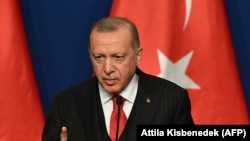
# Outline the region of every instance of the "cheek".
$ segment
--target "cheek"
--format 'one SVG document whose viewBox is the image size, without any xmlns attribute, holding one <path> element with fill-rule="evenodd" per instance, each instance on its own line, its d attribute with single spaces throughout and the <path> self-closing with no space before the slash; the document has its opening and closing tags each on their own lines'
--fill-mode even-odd
<svg viewBox="0 0 250 141">
<path fill-rule="evenodd" d="M 119 67 L 119 71 L 120 75 L 126 79 L 125 77 L 130 77 L 132 74 L 133 76 L 133 74 L 135 71 L 136 66 L 136 62 L 131 62 L 127 64 L 122 66 L 123 67 Z"/>
<path fill-rule="evenodd" d="M 93 68 L 95 75 L 100 76 L 102 71 L 102 67 L 99 65 L 93 65 Z"/>
</svg>

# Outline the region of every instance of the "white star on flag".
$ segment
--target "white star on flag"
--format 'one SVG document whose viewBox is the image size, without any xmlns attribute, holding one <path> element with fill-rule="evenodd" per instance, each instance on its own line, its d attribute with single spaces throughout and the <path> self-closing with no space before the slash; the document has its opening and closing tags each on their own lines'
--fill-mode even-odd
<svg viewBox="0 0 250 141">
<path fill-rule="evenodd" d="M 160 67 L 161 73 L 156 76 L 169 80 L 176 83 L 184 88 L 191 89 L 200 89 L 200 86 L 195 83 L 189 76 L 187 76 L 185 72 L 187 68 L 191 58 L 193 54 L 193 51 L 190 52 L 175 63 L 174 63 L 159 50 L 157 50 L 159 62 L 160 62 Z"/>
</svg>

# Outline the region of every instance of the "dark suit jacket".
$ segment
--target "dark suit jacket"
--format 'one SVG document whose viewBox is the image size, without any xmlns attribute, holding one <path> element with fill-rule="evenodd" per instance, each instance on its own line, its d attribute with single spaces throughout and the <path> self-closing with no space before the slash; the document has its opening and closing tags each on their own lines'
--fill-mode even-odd
<svg viewBox="0 0 250 141">
<path fill-rule="evenodd" d="M 60 133 L 62 126 L 66 126 L 68 131 L 68 141 L 110 141 L 109 136 L 106 129 L 103 110 L 101 104 L 98 88 L 98 82 L 96 76 L 87 81 L 73 87 L 67 89 L 56 96 L 52 103 L 51 108 L 44 127 L 43 134 L 43 141 L 59 141 Z M 191 106 L 187 91 L 184 89 L 169 81 L 146 74 L 140 70 L 138 68 L 136 72 L 139 75 L 139 81 L 138 90 L 134 105 L 131 112 L 124 130 L 120 138 L 120 141 L 136 141 L 137 136 L 137 132 L 136 128 L 138 124 L 194 124 L 191 114 Z M 145 102 L 148 97 L 152 102 Z"/>
</svg>

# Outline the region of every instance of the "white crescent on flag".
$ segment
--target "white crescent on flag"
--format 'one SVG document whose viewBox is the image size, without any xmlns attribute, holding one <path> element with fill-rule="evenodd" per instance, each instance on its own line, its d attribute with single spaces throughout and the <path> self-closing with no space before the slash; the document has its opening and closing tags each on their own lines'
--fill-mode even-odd
<svg viewBox="0 0 250 141">
<path fill-rule="evenodd" d="M 185 0 L 185 8 L 186 6 L 185 19 L 183 29 L 184 31 L 189 20 L 190 14 L 191 12 L 192 0 Z"/>
</svg>

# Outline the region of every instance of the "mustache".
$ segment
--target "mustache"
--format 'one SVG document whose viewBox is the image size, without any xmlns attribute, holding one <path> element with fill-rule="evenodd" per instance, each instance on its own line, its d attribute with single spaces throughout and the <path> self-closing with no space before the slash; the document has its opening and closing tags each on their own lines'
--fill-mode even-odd
<svg viewBox="0 0 250 141">
<path fill-rule="evenodd" d="M 117 77 L 113 76 L 115 75 L 109 74 L 102 74 L 102 79 L 117 79 Z"/>
</svg>

